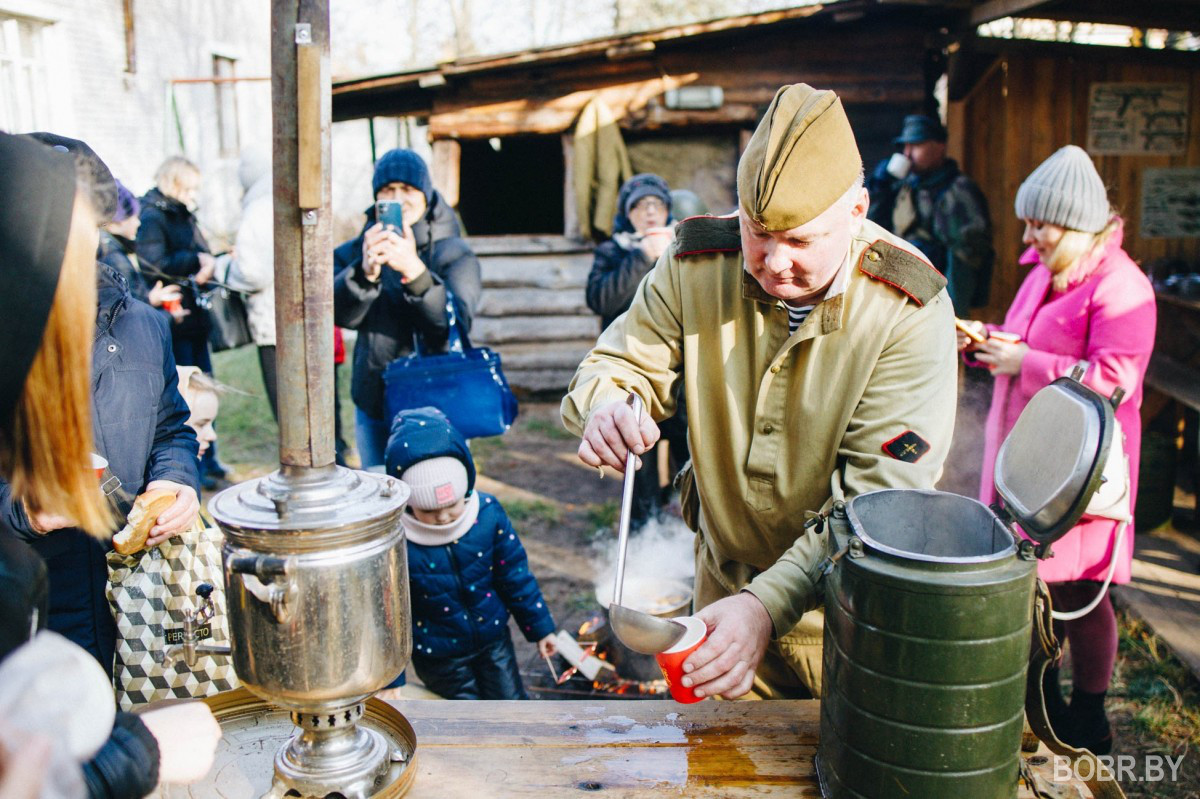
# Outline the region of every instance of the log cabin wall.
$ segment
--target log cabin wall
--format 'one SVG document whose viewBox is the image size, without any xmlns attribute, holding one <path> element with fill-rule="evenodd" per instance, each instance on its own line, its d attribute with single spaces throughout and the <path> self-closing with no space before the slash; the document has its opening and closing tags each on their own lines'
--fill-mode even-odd
<svg viewBox="0 0 1200 799">
<path fill-rule="evenodd" d="M 965 172 L 978 182 L 988 199 L 995 231 L 996 261 L 989 304 L 977 314 L 991 321 L 1001 320 L 1027 272 L 1018 264 L 1023 226 L 1012 211 L 1018 187 L 1034 168 L 1057 149 L 1067 144 L 1087 145 L 1089 93 L 1093 82 L 1184 83 L 1189 87 L 1189 127 L 1185 152 L 1178 155 L 1093 155 L 1112 202 L 1125 217 L 1125 249 L 1145 268 L 1162 257 L 1176 257 L 1192 263 L 1193 269 L 1200 272 L 1200 238 L 1151 238 L 1140 236 L 1142 177 L 1146 168 L 1200 166 L 1200 59 L 1194 54 L 1119 48 L 977 41 L 977 46 L 996 49 L 995 60 L 963 98 L 949 104 L 950 155 L 958 159 Z"/>
</svg>

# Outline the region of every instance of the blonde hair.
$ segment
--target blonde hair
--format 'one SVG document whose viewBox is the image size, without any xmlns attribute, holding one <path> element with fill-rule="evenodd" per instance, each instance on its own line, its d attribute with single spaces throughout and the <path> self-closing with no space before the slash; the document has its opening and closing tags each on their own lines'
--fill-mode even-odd
<svg viewBox="0 0 1200 799">
<path fill-rule="evenodd" d="M 202 392 L 210 392 L 219 396 L 230 392 L 243 393 L 245 392 L 238 392 L 229 385 L 222 383 L 195 366 L 176 366 L 179 379 L 179 392 L 190 409 L 196 396 Z"/>
<path fill-rule="evenodd" d="M 1056 291 L 1063 291 L 1082 276 L 1094 262 L 1093 256 L 1104 248 L 1110 240 L 1121 228 L 1123 224 L 1121 217 L 1113 213 L 1108 223 L 1101 231 L 1094 233 L 1070 229 L 1066 229 L 1055 248 L 1047 260 L 1046 265 L 1052 274 L 1052 288 Z"/>
<path fill-rule="evenodd" d="M 178 199 L 179 190 L 186 177 L 190 176 L 199 177 L 201 171 L 193 162 L 181 156 L 173 156 L 166 159 L 157 169 L 154 176 L 155 183 L 160 192 L 173 199 Z"/>
<path fill-rule="evenodd" d="M 12 427 L 0 433 L 0 470 L 7 474 L 13 493 L 31 513 L 51 513 L 71 518 L 76 526 L 97 537 L 106 537 L 114 527 L 112 513 L 99 489 L 90 461 L 93 448 L 91 410 L 91 331 L 95 324 L 97 304 L 95 267 L 96 223 L 89 198 L 77 192 L 65 251 L 53 303 L 41 341 L 13 415 Z"/>
</svg>

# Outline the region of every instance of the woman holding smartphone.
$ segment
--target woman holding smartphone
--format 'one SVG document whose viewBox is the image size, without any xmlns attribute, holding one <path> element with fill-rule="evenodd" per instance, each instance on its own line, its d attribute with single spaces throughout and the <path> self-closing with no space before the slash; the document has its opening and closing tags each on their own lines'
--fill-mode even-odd
<svg viewBox="0 0 1200 799">
<path fill-rule="evenodd" d="M 1025 224 L 1023 241 L 1028 247 L 1019 262 L 1032 267 L 1000 326 L 967 321 L 958 333 L 958 347 L 971 360 L 990 369 L 996 380 L 987 425 L 980 501 L 994 502 L 993 470 L 999 446 L 1034 393 L 1086 360 L 1085 383 L 1107 397 L 1120 387 L 1126 395 L 1116 414 L 1124 433 L 1129 466 L 1129 500 L 1131 509 L 1136 495 L 1140 442 L 1143 381 L 1154 343 L 1157 307 L 1149 279 L 1122 248 L 1123 221 L 1110 206 L 1105 187 L 1088 154 L 1077 146 L 1062 147 L 1036 169 L 1019 188 L 1014 209 Z M 1062 696 L 1056 667 L 1048 672 L 1044 688 L 1050 720 L 1062 741 L 1103 755 L 1112 749 L 1112 736 L 1103 704 L 1116 660 L 1117 630 L 1112 604 L 1105 596 L 1092 611 L 1075 620 L 1054 623 L 1060 640 L 1065 636 L 1071 655 L 1073 690 L 1069 708 Z M 1053 547 L 1054 557 L 1039 562 L 1039 577 L 1048 583 L 1056 610 L 1070 611 L 1086 607 L 1101 591 L 1112 563 L 1114 584 L 1130 581 L 1133 546 L 1132 533 L 1124 536 L 1116 550 L 1117 521 L 1087 516 Z M 972 340 L 971 332 L 985 337 L 982 344 Z"/>
</svg>

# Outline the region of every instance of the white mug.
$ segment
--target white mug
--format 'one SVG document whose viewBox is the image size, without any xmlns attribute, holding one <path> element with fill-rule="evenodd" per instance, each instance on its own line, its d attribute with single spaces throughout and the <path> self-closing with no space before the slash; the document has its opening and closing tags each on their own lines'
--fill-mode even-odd
<svg viewBox="0 0 1200 799">
<path fill-rule="evenodd" d="M 910 159 L 902 153 L 898 152 L 892 155 L 886 166 L 886 170 L 889 174 L 898 179 L 903 179 L 908 175 L 912 167 L 912 163 Z"/>
</svg>

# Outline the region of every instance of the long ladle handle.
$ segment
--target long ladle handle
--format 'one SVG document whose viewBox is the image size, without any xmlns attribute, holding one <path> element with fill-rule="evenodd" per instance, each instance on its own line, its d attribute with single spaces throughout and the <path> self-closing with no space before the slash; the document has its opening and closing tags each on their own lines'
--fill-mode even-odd
<svg viewBox="0 0 1200 799">
<path fill-rule="evenodd" d="M 617 560 L 612 603 L 620 606 L 622 602 L 624 577 L 635 473 L 636 456 L 631 448 L 626 457 L 618 530 Z M 636 393 L 631 392 L 626 402 L 632 408 L 635 420 L 640 423 L 642 411 L 642 401 Z"/>
</svg>

